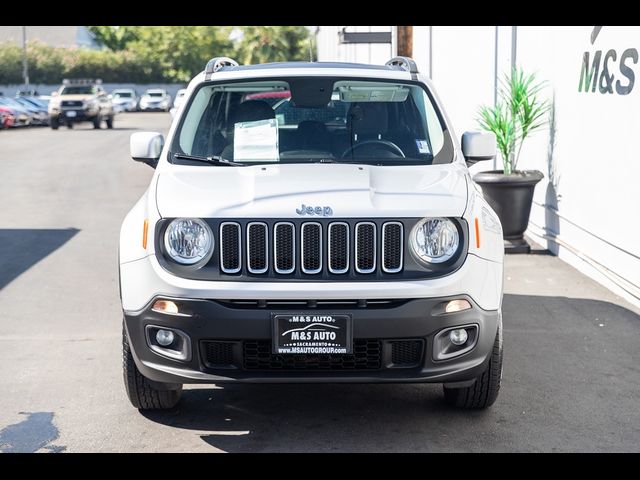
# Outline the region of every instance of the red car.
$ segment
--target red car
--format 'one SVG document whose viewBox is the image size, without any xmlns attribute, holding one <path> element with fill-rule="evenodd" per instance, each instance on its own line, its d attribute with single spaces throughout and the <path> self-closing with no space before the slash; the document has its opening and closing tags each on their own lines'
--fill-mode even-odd
<svg viewBox="0 0 640 480">
<path fill-rule="evenodd" d="M 11 128 L 14 124 L 15 119 L 13 114 L 11 110 L 6 107 L 0 106 L 0 129 Z"/>
</svg>

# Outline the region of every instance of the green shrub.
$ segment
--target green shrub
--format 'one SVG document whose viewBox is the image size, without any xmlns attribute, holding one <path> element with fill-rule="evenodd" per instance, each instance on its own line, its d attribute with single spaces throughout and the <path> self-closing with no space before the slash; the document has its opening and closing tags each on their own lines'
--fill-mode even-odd
<svg viewBox="0 0 640 480">
<path fill-rule="evenodd" d="M 142 55 L 127 51 L 114 52 L 109 50 L 94 50 L 79 48 L 71 48 L 53 47 L 37 41 L 29 42 L 27 50 L 30 82 L 34 84 L 60 84 L 63 78 L 100 78 L 106 83 L 142 83 L 171 82 L 175 80 L 165 73 L 160 66 Z M 22 47 L 9 43 L 0 43 L 0 84 L 19 84 L 23 82 L 22 71 Z"/>
</svg>

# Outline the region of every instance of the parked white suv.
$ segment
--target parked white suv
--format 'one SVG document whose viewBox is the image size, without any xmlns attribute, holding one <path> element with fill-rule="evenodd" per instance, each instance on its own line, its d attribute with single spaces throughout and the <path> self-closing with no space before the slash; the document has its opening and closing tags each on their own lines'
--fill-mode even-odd
<svg viewBox="0 0 640 480">
<path fill-rule="evenodd" d="M 472 181 L 466 164 L 495 157 L 495 137 L 489 133 L 465 132 L 460 145 L 430 82 L 418 72 L 411 58 L 394 58 L 384 66 L 338 63 L 283 63 L 243 66 L 228 58 L 214 58 L 191 82 L 166 140 L 157 132 L 142 132 L 131 135 L 131 157 L 156 168 L 150 186 L 123 221 L 119 253 L 121 301 L 124 313 L 123 343 L 125 384 L 131 403 L 139 409 L 172 408 L 179 400 L 183 384 L 239 382 L 443 382 L 446 401 L 456 406 L 481 409 L 494 403 L 500 386 L 502 359 L 502 322 L 503 242 L 500 222 Z"/>
<path fill-rule="evenodd" d="M 149 89 L 144 92 L 139 101 L 139 109 L 142 111 L 169 111 L 171 106 L 171 97 L 165 89 Z"/>
</svg>

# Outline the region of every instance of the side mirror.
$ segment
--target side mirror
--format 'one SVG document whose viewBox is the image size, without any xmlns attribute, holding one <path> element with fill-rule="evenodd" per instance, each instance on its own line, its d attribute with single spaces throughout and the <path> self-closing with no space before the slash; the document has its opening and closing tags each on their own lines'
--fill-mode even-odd
<svg viewBox="0 0 640 480">
<path fill-rule="evenodd" d="M 496 138 L 494 132 L 467 131 L 462 136 L 462 151 L 468 166 L 472 165 L 479 161 L 490 160 L 494 159 L 496 155 Z"/>
<path fill-rule="evenodd" d="M 156 169 L 164 144 L 164 138 L 159 132 L 136 132 L 131 135 L 130 140 L 130 152 L 133 160 L 144 163 Z"/>
<path fill-rule="evenodd" d="M 51 96 L 54 97 L 58 96 L 59 92 L 58 94 L 58 91 L 53 91 L 55 92 L 51 92 Z"/>
</svg>

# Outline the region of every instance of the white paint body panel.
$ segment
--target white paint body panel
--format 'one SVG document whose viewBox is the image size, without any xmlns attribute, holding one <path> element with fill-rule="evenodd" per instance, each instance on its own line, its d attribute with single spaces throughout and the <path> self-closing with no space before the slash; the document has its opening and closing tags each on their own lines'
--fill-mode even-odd
<svg viewBox="0 0 640 480">
<path fill-rule="evenodd" d="M 335 217 L 401 217 L 442 216 L 460 217 L 464 212 L 467 196 L 464 166 L 457 164 L 395 167 L 340 164 L 288 164 L 231 168 L 221 167 L 175 166 L 159 175 L 156 195 L 159 212 L 164 217 L 191 216 L 195 217 L 242 218 L 260 217 L 289 218 L 296 216 L 295 210 L 303 204 L 310 205 L 331 206 Z"/>
<path fill-rule="evenodd" d="M 332 300 L 362 298 L 372 299 L 407 298 L 426 298 L 465 294 L 470 295 L 484 310 L 496 310 L 500 308 L 502 293 L 502 264 L 482 259 L 474 255 L 469 255 L 461 268 L 452 274 L 440 278 L 425 280 L 382 282 L 320 282 L 316 283 L 302 282 L 283 283 L 279 282 L 268 283 L 205 281 L 194 280 L 178 277 L 164 270 L 152 254 L 142 259 L 121 265 L 122 293 L 123 310 L 131 312 L 139 311 L 156 295 L 202 299 L 308 299 L 312 297 L 317 300 L 328 299 Z"/>
<path fill-rule="evenodd" d="M 502 301 L 503 256 L 501 231 L 481 229 L 481 247 L 477 248 L 474 227 L 474 215 L 481 215 L 483 208 L 495 216 L 475 188 L 463 159 L 459 143 L 442 106 L 427 79 L 420 74 L 418 78 L 432 92 L 454 142 L 455 158 L 451 164 L 423 166 L 376 166 L 341 164 L 279 164 L 238 168 L 172 165 L 166 158 L 176 127 L 186 109 L 179 109 L 169 131 L 159 163 L 148 190 L 123 221 L 120 240 L 120 257 L 122 304 L 124 311 L 139 311 L 154 297 L 160 295 L 189 298 L 228 299 L 332 299 L 427 298 L 468 294 L 485 310 L 499 310 Z M 156 258 L 154 233 L 155 225 L 160 218 L 173 217 L 246 218 L 299 218 L 294 211 L 303 205 L 331 206 L 335 222 L 343 218 L 393 218 L 434 216 L 463 217 L 469 225 L 469 253 L 463 264 L 456 272 L 443 277 L 425 280 L 378 282 L 292 282 L 288 283 L 211 281 L 192 280 L 175 276 L 162 268 Z M 404 71 L 343 68 L 278 68 L 269 70 L 222 71 L 214 74 L 214 80 L 277 76 L 310 75 L 333 75 L 410 80 L 412 75 Z M 187 89 L 185 104 L 204 77 L 203 72 L 192 80 Z M 142 230 L 145 217 L 149 220 L 147 249 L 142 249 Z"/>
</svg>

